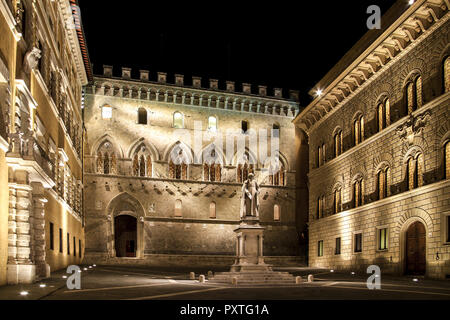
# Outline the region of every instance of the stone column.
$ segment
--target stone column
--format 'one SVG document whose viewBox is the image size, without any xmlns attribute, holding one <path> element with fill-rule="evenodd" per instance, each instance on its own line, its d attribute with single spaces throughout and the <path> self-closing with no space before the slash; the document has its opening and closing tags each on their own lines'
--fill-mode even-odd
<svg viewBox="0 0 450 320">
<path fill-rule="evenodd" d="M 30 221 L 31 201 L 30 193 L 33 189 L 27 184 L 28 174 L 26 171 L 14 171 L 17 183 L 9 183 L 10 196 L 8 240 L 9 238 L 8 251 L 8 256 L 7 279 L 8 284 L 33 283 L 35 279 L 35 267 L 32 262 L 31 257 L 31 230 Z"/>
<path fill-rule="evenodd" d="M 239 239 L 239 257 L 241 257 L 245 255 L 244 248 L 244 240 L 242 236 L 241 236 L 237 239 Z"/>
<path fill-rule="evenodd" d="M 45 204 L 47 200 L 44 196 L 44 186 L 40 183 L 32 183 L 33 205 L 33 219 L 32 230 L 33 236 L 32 240 L 33 256 L 33 260 L 36 266 L 36 275 L 43 278 L 48 278 L 50 275 L 50 267 L 46 264 L 45 257 L 46 259 L 45 222 Z"/>
</svg>

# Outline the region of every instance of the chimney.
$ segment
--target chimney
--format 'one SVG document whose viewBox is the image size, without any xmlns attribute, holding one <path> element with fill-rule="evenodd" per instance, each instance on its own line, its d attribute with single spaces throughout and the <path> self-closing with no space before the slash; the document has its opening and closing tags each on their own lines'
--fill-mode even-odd
<svg viewBox="0 0 450 320">
<path fill-rule="evenodd" d="M 243 83 L 242 86 L 243 93 L 250 94 L 251 94 L 251 84 L 245 83 Z"/>
<path fill-rule="evenodd" d="M 112 77 L 113 70 L 113 66 L 103 65 L 103 75 L 106 77 Z"/>
<path fill-rule="evenodd" d="M 199 77 L 193 76 L 192 79 L 192 86 L 196 88 L 201 88 L 201 77 Z"/>
<path fill-rule="evenodd" d="M 290 89 L 289 94 L 290 99 L 296 102 L 299 102 L 299 91 L 297 90 L 291 90 Z"/>
<path fill-rule="evenodd" d="M 166 83 L 167 81 L 167 73 L 162 72 L 158 72 L 158 82 L 161 83 Z"/>
<path fill-rule="evenodd" d="M 230 92 L 234 92 L 235 90 L 235 82 L 233 81 L 226 81 L 226 90 Z"/>
<path fill-rule="evenodd" d="M 216 79 L 210 79 L 210 89 L 218 89 L 218 80 Z"/>
<path fill-rule="evenodd" d="M 175 75 L 175 84 L 179 86 L 184 86 L 184 75 L 176 74 Z"/>
<path fill-rule="evenodd" d="M 278 88 L 274 88 L 274 97 L 281 98 L 282 98 L 282 89 Z"/>
<path fill-rule="evenodd" d="M 131 77 L 131 68 L 128 68 L 122 67 L 122 78 L 126 79 L 130 79 Z"/>
<path fill-rule="evenodd" d="M 143 81 L 149 81 L 149 71 L 147 70 L 140 70 L 140 80 Z"/>
<path fill-rule="evenodd" d="M 262 96 L 267 96 L 267 86 L 260 85 L 258 88 L 259 88 L 259 95 Z"/>
</svg>

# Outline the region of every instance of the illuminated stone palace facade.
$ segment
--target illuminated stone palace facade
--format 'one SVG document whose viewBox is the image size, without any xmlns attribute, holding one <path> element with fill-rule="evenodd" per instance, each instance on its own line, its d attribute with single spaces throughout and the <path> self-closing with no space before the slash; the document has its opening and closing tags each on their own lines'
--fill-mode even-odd
<svg viewBox="0 0 450 320">
<path fill-rule="evenodd" d="M 423 274 L 435 278 L 447 278 L 450 274 L 450 238 L 449 234 L 450 200 L 450 31 L 448 1 L 434 0 L 422 0 L 405 9 L 405 4 L 399 1 L 383 19 L 384 28 L 382 32 L 370 31 L 315 88 L 320 95 L 298 115 L 294 123 L 305 131 L 309 138 L 310 156 L 309 173 L 309 261 L 311 266 L 341 270 L 366 272 L 368 265 L 379 265 L 382 273 L 401 274 Z"/>
<path fill-rule="evenodd" d="M 209 80 L 209 88 L 202 88 L 201 79 L 193 76 L 192 85 L 186 86 L 182 75 L 175 75 L 174 84 L 168 84 L 166 73 L 158 73 L 156 81 L 149 81 L 149 71 L 140 71 L 140 79 L 130 79 L 130 69 L 123 68 L 121 77 L 112 77 L 112 67 L 104 66 L 104 76 L 95 76 L 93 84 L 86 88 L 85 126 L 89 134 L 85 152 L 86 259 L 98 263 L 139 262 L 147 264 L 173 263 L 182 265 L 188 262 L 192 265 L 229 265 L 234 261 L 235 237 L 233 230 L 239 225 L 242 183 L 252 171 L 261 185 L 261 222 L 267 229 L 265 236 L 265 254 L 272 257 L 272 261 L 285 261 L 302 262 L 301 254 L 305 255 L 305 239 L 301 236 L 305 231 L 307 212 L 300 211 L 307 203 L 305 179 L 297 176 L 298 156 L 301 151 L 301 140 L 292 121 L 298 112 L 297 93 L 291 92 L 291 99 L 282 98 L 282 89 L 274 89 L 274 96 L 268 96 L 266 87 L 260 85 L 258 94 L 254 94 L 249 84 L 242 84 L 242 92 L 236 92 L 234 82 L 226 82 L 226 90 L 220 90 L 218 80 Z M 269 134 L 267 142 L 269 153 L 274 128 L 279 131 L 280 140 L 279 171 L 275 174 L 249 145 L 250 135 L 245 135 L 245 148 L 240 154 L 236 145 L 228 146 L 224 137 L 223 148 L 214 144 L 212 139 L 205 138 L 197 148 L 188 138 L 173 134 L 183 128 L 193 139 L 195 134 L 225 134 L 228 129 L 247 131 L 265 129 Z M 182 158 L 181 163 L 174 163 L 170 155 L 174 152 Z M 201 131 L 194 131 L 196 121 L 202 126 Z M 205 160 L 212 154 L 215 161 Z M 299 204 L 303 196 L 303 207 Z"/>
<path fill-rule="evenodd" d="M 60 269 L 72 264 L 81 264 L 84 252 L 84 237 L 82 199 L 82 163 L 83 131 L 81 110 L 82 86 L 88 84 L 89 67 L 82 31 L 68 27 L 67 22 L 72 20 L 72 6 L 76 1 L 22 1 L 0 0 L 0 285 L 8 284 L 31 283 L 38 279 L 48 277 L 51 271 Z"/>
</svg>

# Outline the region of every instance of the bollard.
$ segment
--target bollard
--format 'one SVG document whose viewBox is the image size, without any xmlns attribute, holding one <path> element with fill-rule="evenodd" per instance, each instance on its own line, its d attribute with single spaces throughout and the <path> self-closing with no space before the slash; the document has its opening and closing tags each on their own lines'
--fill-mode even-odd
<svg viewBox="0 0 450 320">
<path fill-rule="evenodd" d="M 205 283 L 205 276 L 204 275 L 200 275 L 199 278 L 199 282 L 201 283 Z"/>
<path fill-rule="evenodd" d="M 232 285 L 237 285 L 238 283 L 238 278 L 237 277 L 233 277 L 232 280 Z"/>
<path fill-rule="evenodd" d="M 208 279 L 213 278 L 213 272 L 212 271 L 208 271 Z"/>
<path fill-rule="evenodd" d="M 195 280 L 196 276 L 195 278 L 195 274 L 196 273 L 192 272 L 190 274 L 190 280 Z"/>
<path fill-rule="evenodd" d="M 296 280 L 296 284 L 300 284 L 304 281 L 303 280 L 301 276 L 298 276 L 294 279 Z"/>
<path fill-rule="evenodd" d="M 308 276 L 308 282 L 314 282 L 314 274 L 313 276 L 312 274 Z"/>
</svg>

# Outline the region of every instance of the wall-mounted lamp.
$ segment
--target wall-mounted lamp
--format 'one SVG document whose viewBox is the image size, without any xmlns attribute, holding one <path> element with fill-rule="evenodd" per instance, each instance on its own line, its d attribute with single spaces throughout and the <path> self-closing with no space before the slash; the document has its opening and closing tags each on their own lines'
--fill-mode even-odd
<svg viewBox="0 0 450 320">
<path fill-rule="evenodd" d="M 437 252 L 436 255 L 436 261 L 439 261 L 440 259 L 439 252 Z"/>
</svg>

